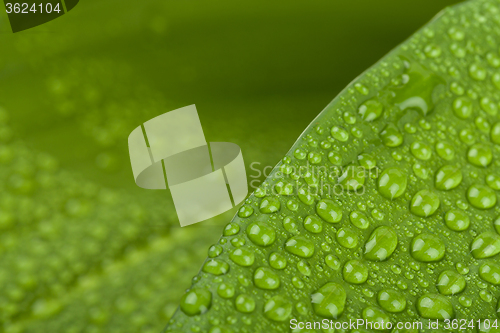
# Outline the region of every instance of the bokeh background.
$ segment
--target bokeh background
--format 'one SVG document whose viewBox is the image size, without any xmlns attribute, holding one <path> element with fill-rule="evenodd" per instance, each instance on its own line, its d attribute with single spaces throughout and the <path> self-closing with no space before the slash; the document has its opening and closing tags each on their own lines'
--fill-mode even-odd
<svg viewBox="0 0 500 333">
<path fill-rule="evenodd" d="M 265 179 L 249 166 L 274 166 L 309 123 L 348 83 L 453 1 L 443 0 L 400 1 L 396 0 L 235 1 L 83 0 L 69 13 L 44 25 L 14 34 L 10 30 L 5 12 L 0 15 L 0 333 L 43 332 L 160 332 L 174 311 L 181 296 L 204 261 L 208 247 L 217 241 L 224 226 L 237 211 L 233 210 L 211 220 L 180 229 L 168 191 L 148 191 L 135 186 L 128 158 L 127 136 L 136 126 L 162 113 L 196 103 L 207 141 L 233 141 L 242 149 L 250 181 Z"/>
</svg>

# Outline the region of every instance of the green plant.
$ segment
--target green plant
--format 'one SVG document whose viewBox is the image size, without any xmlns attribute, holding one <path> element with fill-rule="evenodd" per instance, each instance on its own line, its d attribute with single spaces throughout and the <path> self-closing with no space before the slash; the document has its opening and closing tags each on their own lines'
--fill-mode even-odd
<svg viewBox="0 0 500 333">
<path fill-rule="evenodd" d="M 324 318 L 340 321 L 362 318 L 368 321 L 414 322 L 424 319 L 498 319 L 500 272 L 500 225 L 497 192 L 500 188 L 499 158 L 500 144 L 500 117 L 498 112 L 500 97 L 500 2 L 493 0 L 475 0 L 449 8 L 349 85 L 309 126 L 263 184 L 246 202 L 226 228 L 220 241 L 211 247 L 206 261 L 167 327 L 166 332 L 190 331 L 229 332 L 289 332 L 291 318 L 301 321 L 320 321 Z M 497 332 L 498 329 L 481 328 L 481 332 Z"/>
</svg>

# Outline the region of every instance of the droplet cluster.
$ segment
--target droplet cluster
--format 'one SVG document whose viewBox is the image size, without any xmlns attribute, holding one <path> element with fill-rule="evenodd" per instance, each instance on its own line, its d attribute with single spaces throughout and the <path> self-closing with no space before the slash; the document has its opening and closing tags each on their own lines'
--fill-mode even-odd
<svg viewBox="0 0 500 333">
<path fill-rule="evenodd" d="M 168 286 L 176 285 L 176 275 L 183 271 L 190 271 L 189 258 L 195 257 L 195 249 L 189 251 L 179 250 L 178 245 L 190 239 L 194 247 L 203 243 L 204 234 L 180 231 L 173 237 L 164 218 L 164 212 L 157 208 L 145 209 L 142 203 L 124 194 L 97 184 L 63 169 L 60 162 L 50 154 L 40 152 L 22 143 L 11 128 L 9 117 L 13 116 L 0 107 L 0 177 L 2 189 L 0 196 L 0 295 L 0 332 L 19 333 L 38 331 L 57 332 L 79 332 L 85 327 L 91 332 L 107 332 L 114 330 L 153 331 L 173 315 L 182 292 L 168 292 Z M 204 270 L 221 275 L 229 271 L 229 264 L 217 258 L 223 250 L 219 244 L 210 249 L 209 256 L 213 258 L 204 265 Z M 201 300 L 194 301 L 191 295 L 184 295 L 185 311 L 191 313 L 203 313 L 198 305 Z M 163 228 L 151 229 L 153 223 L 163 224 Z M 162 292 L 166 297 L 151 297 Z M 171 258 L 169 263 L 164 261 L 165 256 Z M 153 323 L 147 318 L 159 318 Z M 157 309 L 153 316 L 149 309 Z M 153 267 L 157 275 L 150 274 Z M 205 297 L 211 297 L 211 293 L 205 293 Z M 75 315 L 81 320 L 75 321 Z"/>
</svg>

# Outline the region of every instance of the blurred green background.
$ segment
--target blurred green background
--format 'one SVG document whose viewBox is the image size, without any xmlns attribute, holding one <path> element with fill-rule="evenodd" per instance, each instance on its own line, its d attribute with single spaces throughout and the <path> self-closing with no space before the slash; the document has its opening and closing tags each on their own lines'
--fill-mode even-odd
<svg viewBox="0 0 500 333">
<path fill-rule="evenodd" d="M 207 141 L 232 141 L 241 147 L 249 176 L 257 176 L 249 167 L 253 162 L 274 166 L 308 124 L 348 83 L 453 1 L 422 0 L 413 2 L 392 0 L 314 1 L 172 1 L 84 0 L 69 13 L 44 25 L 12 34 L 4 11 L 0 16 L 0 220 L 0 332 L 160 332 L 176 308 L 178 301 L 203 262 L 209 246 L 217 241 L 223 226 L 234 215 L 235 209 L 209 221 L 180 229 L 168 191 L 150 191 L 139 188 L 134 184 L 128 157 L 127 136 L 136 126 L 158 114 L 196 103 Z"/>
</svg>

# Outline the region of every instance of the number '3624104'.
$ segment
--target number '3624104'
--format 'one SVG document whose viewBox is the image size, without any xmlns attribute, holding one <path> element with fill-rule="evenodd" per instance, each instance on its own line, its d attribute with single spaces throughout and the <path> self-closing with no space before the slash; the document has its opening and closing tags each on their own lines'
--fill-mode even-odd
<svg viewBox="0 0 500 333">
<path fill-rule="evenodd" d="M 9 18 L 10 24 L 13 32 L 17 32 L 31 28 L 45 23 L 65 14 L 72 9 L 78 4 L 79 0 L 25 0 L 20 2 L 4 0 L 5 8 L 7 14 Z"/>
</svg>

